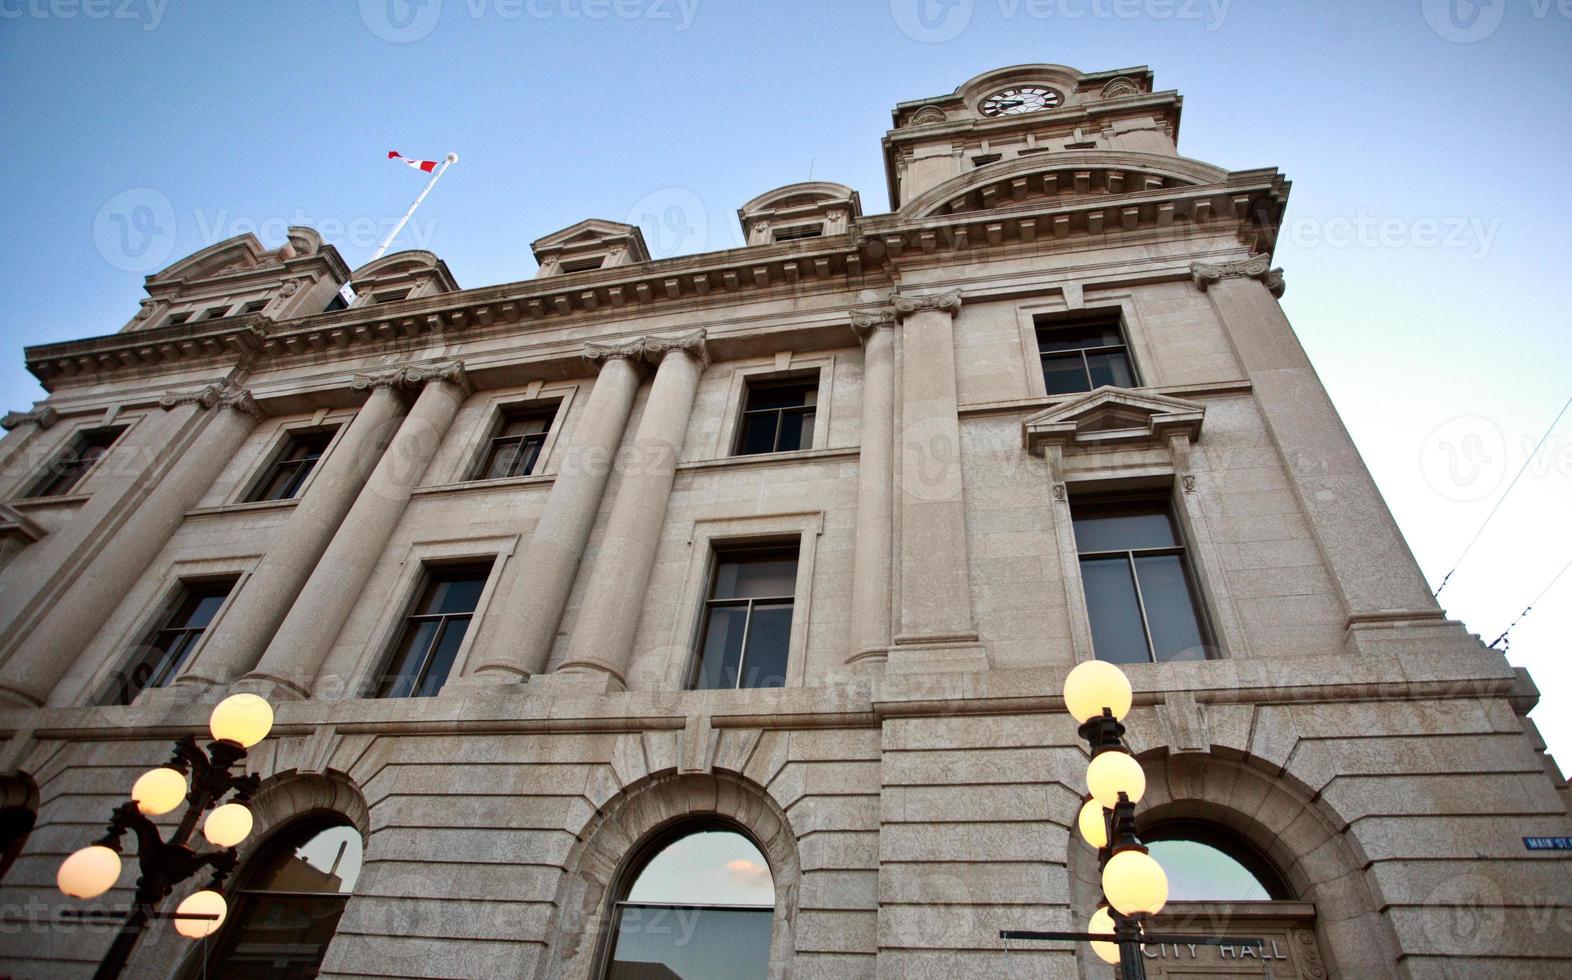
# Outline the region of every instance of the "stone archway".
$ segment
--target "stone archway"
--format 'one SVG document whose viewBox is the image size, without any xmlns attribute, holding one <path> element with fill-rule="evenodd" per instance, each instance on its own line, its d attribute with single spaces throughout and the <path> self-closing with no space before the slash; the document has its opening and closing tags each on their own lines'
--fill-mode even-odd
<svg viewBox="0 0 1572 980">
<path fill-rule="evenodd" d="M 801 875 L 796 839 L 785 813 L 762 788 L 741 777 L 724 772 L 679 774 L 668 771 L 631 784 L 586 822 L 565 862 L 565 872 L 554 899 L 555 910 L 547 933 L 549 955 L 543 957 L 537 976 L 543 980 L 589 980 L 600 966 L 611 918 L 611 902 L 631 863 L 648 840 L 687 820 L 717 822 L 750 837 L 768 861 L 776 890 L 770 956 L 770 977 L 785 977 L 795 945 L 794 936 L 797 896 Z"/>
</svg>

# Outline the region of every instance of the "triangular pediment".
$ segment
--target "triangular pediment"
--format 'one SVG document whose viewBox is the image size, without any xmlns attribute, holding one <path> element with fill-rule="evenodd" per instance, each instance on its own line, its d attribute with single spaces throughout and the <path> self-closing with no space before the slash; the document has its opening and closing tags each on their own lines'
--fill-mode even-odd
<svg viewBox="0 0 1572 980">
<path fill-rule="evenodd" d="M 566 271 L 582 271 L 579 267 L 590 269 L 650 261 L 650 256 L 641 230 L 638 226 L 601 219 L 586 219 L 535 241 L 532 248 L 540 268 L 540 275 L 554 275 Z"/>
<path fill-rule="evenodd" d="M 1198 436 L 1204 414 L 1204 406 L 1199 403 L 1164 395 L 1106 386 L 1047 409 L 1022 421 L 1023 441 L 1027 449 L 1035 453 L 1050 445 L 1070 446 L 1115 443 L 1158 443 L 1175 434 L 1184 434 L 1193 440 Z"/>
</svg>

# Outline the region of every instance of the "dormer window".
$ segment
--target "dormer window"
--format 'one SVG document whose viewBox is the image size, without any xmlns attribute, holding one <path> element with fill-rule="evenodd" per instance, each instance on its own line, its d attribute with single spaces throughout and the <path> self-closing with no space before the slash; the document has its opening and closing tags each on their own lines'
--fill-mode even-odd
<svg viewBox="0 0 1572 980">
<path fill-rule="evenodd" d="M 592 256 L 594 257 L 563 261 L 560 266 L 562 273 L 571 273 L 591 271 L 601 269 L 605 261 L 605 256 Z"/>
<path fill-rule="evenodd" d="M 400 289 L 398 290 L 389 290 L 374 293 L 371 298 L 371 303 L 376 304 L 390 303 L 400 301 L 409 297 L 411 289 Z"/>
<path fill-rule="evenodd" d="M 209 308 L 201 312 L 195 319 L 202 321 L 212 320 L 222 318 L 226 316 L 228 311 L 228 306 Z"/>
<path fill-rule="evenodd" d="M 774 241 L 778 243 L 820 237 L 824 235 L 824 225 L 819 223 L 797 225 L 776 229 L 773 234 Z"/>
<path fill-rule="evenodd" d="M 996 153 L 975 155 L 972 160 L 974 167 L 980 167 L 999 162 L 1002 158 L 1002 154 Z"/>
<path fill-rule="evenodd" d="M 596 219 L 588 219 L 535 241 L 532 246 L 541 276 L 578 273 L 611 268 L 649 261 L 651 257 L 641 230 L 633 225 Z"/>
<path fill-rule="evenodd" d="M 186 323 L 191 319 L 192 313 L 190 311 L 170 314 L 165 321 L 165 325 L 177 325 Z"/>
<path fill-rule="evenodd" d="M 243 315 L 260 312 L 267 306 L 269 301 L 265 299 L 259 299 L 246 302 L 239 310 L 239 314 Z"/>
</svg>

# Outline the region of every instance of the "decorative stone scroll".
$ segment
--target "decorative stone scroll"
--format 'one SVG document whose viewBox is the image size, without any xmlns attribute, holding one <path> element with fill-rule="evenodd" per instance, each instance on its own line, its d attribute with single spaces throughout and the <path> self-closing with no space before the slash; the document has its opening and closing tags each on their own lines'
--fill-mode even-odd
<svg viewBox="0 0 1572 980">
<path fill-rule="evenodd" d="M 237 387 L 227 380 L 189 392 L 168 392 L 159 399 L 159 406 L 166 411 L 184 405 L 195 404 L 205 408 L 229 408 L 254 418 L 261 418 L 265 414 L 255 401 L 250 390 Z"/>
<path fill-rule="evenodd" d="M 895 315 L 901 317 L 927 310 L 939 310 L 954 316 L 960 309 L 962 301 L 961 291 L 957 289 L 943 292 L 920 294 L 906 294 L 892 293 L 890 299 Z"/>
<path fill-rule="evenodd" d="M 583 359 L 598 367 L 608 360 L 623 359 L 638 365 L 645 354 L 645 338 L 640 337 L 627 342 L 607 344 L 591 342 L 584 343 Z"/>
<path fill-rule="evenodd" d="M 24 412 L 9 412 L 0 419 L 0 426 L 9 431 L 28 423 L 36 424 L 40 429 L 47 429 L 54 425 L 59 419 L 59 412 L 51 406 L 44 406 Z"/>
<path fill-rule="evenodd" d="M 850 315 L 851 325 L 860 342 L 865 345 L 873 333 L 880 328 L 894 327 L 897 317 L 893 310 L 888 309 L 880 310 L 853 310 Z"/>
<path fill-rule="evenodd" d="M 664 354 L 673 351 L 682 351 L 695 358 L 702 367 L 709 365 L 709 360 L 706 341 L 707 331 L 702 328 L 690 333 L 673 337 L 647 337 L 643 339 L 642 344 L 645 357 L 652 363 L 658 363 Z"/>
<path fill-rule="evenodd" d="M 368 390 L 380 387 L 387 387 L 405 391 L 417 391 L 429 381 L 443 381 L 456 385 L 468 397 L 474 390 L 462 361 L 455 360 L 431 365 L 407 365 L 390 371 L 371 374 L 356 374 L 350 383 L 355 390 Z"/>
<path fill-rule="evenodd" d="M 1193 262 L 1191 266 L 1192 280 L 1199 290 L 1203 291 L 1225 279 L 1248 278 L 1261 281 L 1275 297 L 1281 298 L 1285 290 L 1282 268 L 1270 268 L 1270 257 L 1263 254 L 1248 259 L 1222 263 Z"/>
</svg>

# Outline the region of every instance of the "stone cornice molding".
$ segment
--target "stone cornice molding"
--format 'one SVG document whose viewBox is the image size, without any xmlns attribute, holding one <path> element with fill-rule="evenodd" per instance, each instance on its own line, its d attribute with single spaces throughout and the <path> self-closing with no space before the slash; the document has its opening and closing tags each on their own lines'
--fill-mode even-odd
<svg viewBox="0 0 1572 980">
<path fill-rule="evenodd" d="M 699 363 L 701 369 L 709 365 L 709 358 L 706 340 L 707 331 L 703 328 L 689 333 L 672 337 L 645 337 L 642 342 L 645 357 L 653 364 L 658 364 L 669 352 L 681 352 L 691 357 Z"/>
<path fill-rule="evenodd" d="M 53 406 L 43 406 L 24 412 L 8 412 L 0 421 L 0 427 L 8 431 L 28 423 L 36 424 L 40 429 L 48 429 L 58 421 L 59 413 Z"/>
<path fill-rule="evenodd" d="M 620 343 L 607 343 L 585 342 L 583 350 L 583 359 L 597 368 L 602 367 L 605 362 L 616 359 L 623 359 L 638 367 L 642 366 L 646 348 L 645 339 L 641 337 Z"/>
<path fill-rule="evenodd" d="M 876 310 L 853 310 L 850 315 L 851 326 L 861 343 L 865 345 L 875 332 L 882 328 L 893 328 L 898 318 L 893 309 L 887 308 Z"/>
<path fill-rule="evenodd" d="M 960 310 L 962 303 L 962 295 L 959 289 L 941 292 L 918 294 L 908 294 L 892 293 L 890 299 L 891 305 L 897 320 L 918 312 L 935 310 L 947 313 L 952 317 Z"/>
<path fill-rule="evenodd" d="M 262 418 L 265 414 L 254 398 L 250 389 L 239 388 L 227 380 L 193 391 L 165 393 L 159 400 L 160 407 L 167 411 L 183 405 L 194 404 L 206 409 L 217 408 L 229 408 L 254 418 Z"/>
<path fill-rule="evenodd" d="M 1285 290 L 1282 268 L 1271 269 L 1271 259 L 1269 255 L 1262 254 L 1243 260 L 1213 263 L 1196 261 L 1191 266 L 1192 280 L 1198 289 L 1204 292 L 1211 286 L 1228 279 L 1241 278 L 1255 279 L 1263 283 L 1274 297 L 1281 298 Z"/>
<path fill-rule="evenodd" d="M 351 382 L 352 389 L 364 391 L 385 387 L 404 392 L 418 391 L 427 383 L 433 381 L 447 382 L 459 388 L 466 397 L 474 393 L 474 388 L 469 379 L 462 361 L 455 360 L 429 365 L 405 365 L 388 371 L 366 374 L 355 374 Z"/>
</svg>

